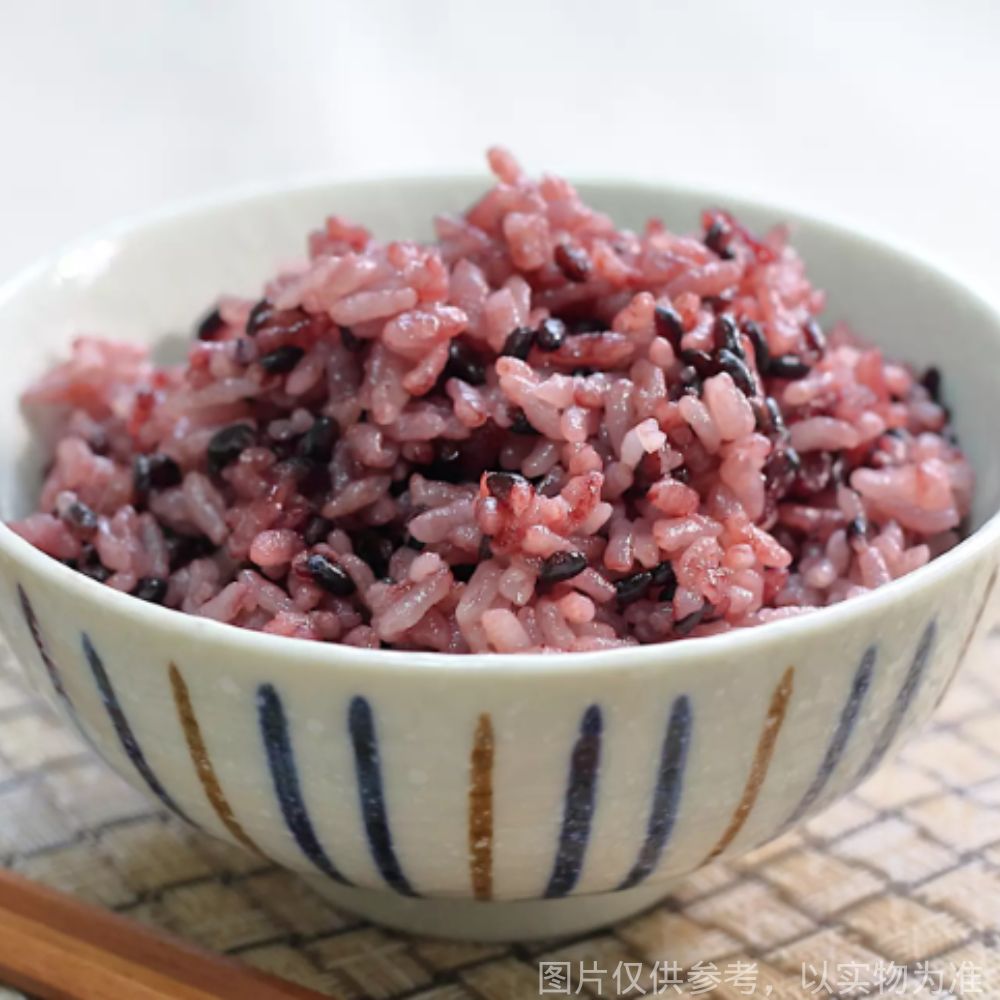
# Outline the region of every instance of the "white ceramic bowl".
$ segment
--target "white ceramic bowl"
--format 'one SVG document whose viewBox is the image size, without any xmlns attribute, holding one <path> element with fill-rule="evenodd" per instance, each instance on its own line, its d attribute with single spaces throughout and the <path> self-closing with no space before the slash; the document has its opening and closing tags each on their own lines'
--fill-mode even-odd
<svg viewBox="0 0 1000 1000">
<path fill-rule="evenodd" d="M 816 284 L 829 290 L 829 316 L 846 318 L 895 357 L 941 366 L 960 435 L 978 473 L 973 536 L 929 566 L 862 599 L 756 630 L 610 652 L 532 656 L 452 656 L 365 650 L 272 637 L 190 617 L 121 595 L 55 563 L 0 526 L 0 617 L 10 642 L 33 676 L 115 769 L 199 827 L 310 876 L 339 904 L 387 924 L 428 933 L 478 938 L 528 937 L 587 929 L 634 912 L 665 894 L 672 882 L 719 854 L 745 851 L 834 800 L 864 777 L 937 703 L 975 632 L 996 574 L 1000 541 L 1000 455 L 995 443 L 995 405 L 1000 396 L 1000 317 L 961 286 L 904 253 L 828 224 L 714 195 L 621 183 L 581 184 L 584 195 L 626 225 L 660 214 L 670 225 L 692 229 L 701 206 L 723 202 L 755 226 L 787 219 Z M 306 231 L 331 210 L 366 221 L 380 234 L 423 236 L 432 212 L 464 206 L 484 184 L 479 179 L 438 179 L 328 185 L 219 202 L 120 227 L 36 267 L 0 291 L 0 334 L 5 362 L 0 374 L 0 517 L 30 510 L 41 458 L 17 407 L 17 394 L 65 351 L 70 336 L 81 329 L 146 343 L 186 330 L 220 290 L 253 294 L 280 258 L 300 253 Z"/>
</svg>

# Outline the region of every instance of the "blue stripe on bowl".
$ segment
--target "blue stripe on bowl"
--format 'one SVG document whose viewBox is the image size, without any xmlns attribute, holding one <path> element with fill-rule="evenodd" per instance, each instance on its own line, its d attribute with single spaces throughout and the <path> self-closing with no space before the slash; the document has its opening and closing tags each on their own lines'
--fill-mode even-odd
<svg viewBox="0 0 1000 1000">
<path fill-rule="evenodd" d="M 44 665 L 51 684 L 56 693 L 73 712 L 73 707 L 63 683 L 59 669 L 52 658 L 42 637 L 40 625 L 32 605 L 23 587 L 18 583 L 17 588 L 21 610 L 34 644 Z"/>
<path fill-rule="evenodd" d="M 655 869 L 675 826 L 683 785 L 683 779 L 692 733 L 693 714 L 690 699 L 684 694 L 674 700 L 661 750 L 661 756 L 645 839 L 634 866 L 618 888 L 622 890 L 632 888 L 646 879 Z"/>
<path fill-rule="evenodd" d="M 275 791 L 285 823 L 299 847 L 312 864 L 331 879 L 346 885 L 351 884 L 335 866 L 319 842 L 303 799 L 286 715 L 282 701 L 273 685 L 266 683 L 257 688 L 257 701 L 259 724 Z"/>
<path fill-rule="evenodd" d="M 602 733 L 602 714 L 598 705 L 590 705 L 582 717 L 578 738 L 572 752 L 568 782 L 565 796 L 563 821 L 553 870 L 545 892 L 546 898 L 562 897 L 571 892 L 580 877 L 584 857 L 589 838 L 595 803 Z"/>
<path fill-rule="evenodd" d="M 351 700 L 348 712 L 348 725 L 354 753 L 361 809 L 370 850 L 378 869 L 389 886 L 401 894 L 409 896 L 417 895 L 403 872 L 394 850 L 387 815 L 373 714 L 370 704 L 364 697 L 357 696 Z"/>
<path fill-rule="evenodd" d="M 103 662 L 88 635 L 84 631 L 81 635 L 83 649 L 105 708 L 111 720 L 122 747 L 131 762 L 153 794 L 169 809 L 188 823 L 192 822 L 166 790 L 150 766 L 116 695 Z"/>
<path fill-rule="evenodd" d="M 843 708 L 836 728 L 817 773 L 800 801 L 787 820 L 785 826 L 795 823 L 804 815 L 817 800 L 832 776 L 844 754 L 854 729 L 863 703 L 870 688 L 877 655 L 877 648 L 873 645 L 866 650 L 853 679 L 849 696 Z"/>
<path fill-rule="evenodd" d="M 859 779 L 863 779 L 873 772 L 881 762 L 900 730 L 905 718 L 924 677 L 936 636 L 937 628 L 936 620 L 931 620 L 922 635 L 889 717 L 867 759 L 858 773 Z"/>
<path fill-rule="evenodd" d="M 21 611 L 36 649 L 41 659 L 52 687 L 61 701 L 72 723 L 81 737 L 89 746 L 94 747 L 93 741 L 85 730 L 78 716 L 73 702 L 65 688 L 60 669 L 53 659 L 42 634 L 40 623 L 29 598 L 22 586 L 18 583 L 17 588 Z"/>
</svg>

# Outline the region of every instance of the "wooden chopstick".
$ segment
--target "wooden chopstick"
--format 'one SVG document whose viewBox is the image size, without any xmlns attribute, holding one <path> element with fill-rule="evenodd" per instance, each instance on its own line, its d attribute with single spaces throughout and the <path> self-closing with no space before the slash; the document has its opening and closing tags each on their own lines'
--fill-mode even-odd
<svg viewBox="0 0 1000 1000">
<path fill-rule="evenodd" d="M 206 952 L 186 943 L 0 869 L 0 982 L 45 1000 L 208 1000 L 215 997 L 230 1000 L 316 1000 L 322 995 L 251 968 L 235 960 Z"/>
</svg>

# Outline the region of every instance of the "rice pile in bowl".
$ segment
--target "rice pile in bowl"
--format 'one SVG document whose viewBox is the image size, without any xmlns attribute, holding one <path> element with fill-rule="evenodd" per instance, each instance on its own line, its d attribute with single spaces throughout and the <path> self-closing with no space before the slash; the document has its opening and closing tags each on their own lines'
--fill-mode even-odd
<svg viewBox="0 0 1000 1000">
<path fill-rule="evenodd" d="M 43 551 L 107 585 L 188 613 L 276 634 L 362 646 L 462 652 L 588 650 L 703 635 L 762 623 L 850 598 L 912 571 L 955 543 L 973 491 L 971 470 L 949 431 L 935 370 L 917 375 L 839 327 L 824 332 L 816 319 L 824 304 L 781 228 L 756 238 L 724 211 L 706 211 L 700 236 L 678 236 L 653 219 L 641 234 L 618 229 L 559 178 L 528 179 L 507 152 L 488 154 L 498 183 L 461 217 L 438 217 L 436 243 L 378 242 L 363 228 L 333 216 L 309 238 L 309 260 L 274 277 L 258 302 L 224 298 L 199 326 L 184 366 L 157 369 L 142 349 L 89 337 L 76 340 L 70 357 L 27 392 L 25 405 L 57 415 L 60 431 L 37 511 L 11 527 Z"/>
</svg>

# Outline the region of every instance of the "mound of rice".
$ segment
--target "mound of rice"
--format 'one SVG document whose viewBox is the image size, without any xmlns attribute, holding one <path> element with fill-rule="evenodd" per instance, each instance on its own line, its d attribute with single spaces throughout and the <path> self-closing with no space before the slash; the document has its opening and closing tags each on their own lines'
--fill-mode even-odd
<svg viewBox="0 0 1000 1000">
<path fill-rule="evenodd" d="M 270 633 L 353 645 L 453 652 L 588 650 L 706 635 L 762 623 L 854 597 L 912 571 L 957 542 L 973 489 L 972 471 L 950 435 L 934 369 L 920 377 L 838 326 L 824 332 L 816 319 L 824 304 L 781 228 L 757 238 L 724 211 L 706 211 L 700 236 L 676 235 L 652 219 L 641 234 L 618 229 L 559 178 L 528 179 L 508 152 L 492 150 L 488 161 L 499 182 L 462 216 L 436 219 L 437 243 L 379 242 L 365 229 L 334 216 L 309 237 L 309 260 L 276 276 L 256 302 L 225 297 L 199 325 L 185 366 L 155 369 L 142 349 L 89 337 L 76 340 L 71 357 L 29 390 L 24 403 L 56 413 L 61 430 L 36 512 L 10 526 L 39 549 L 111 587 L 182 611 Z"/>
</svg>

